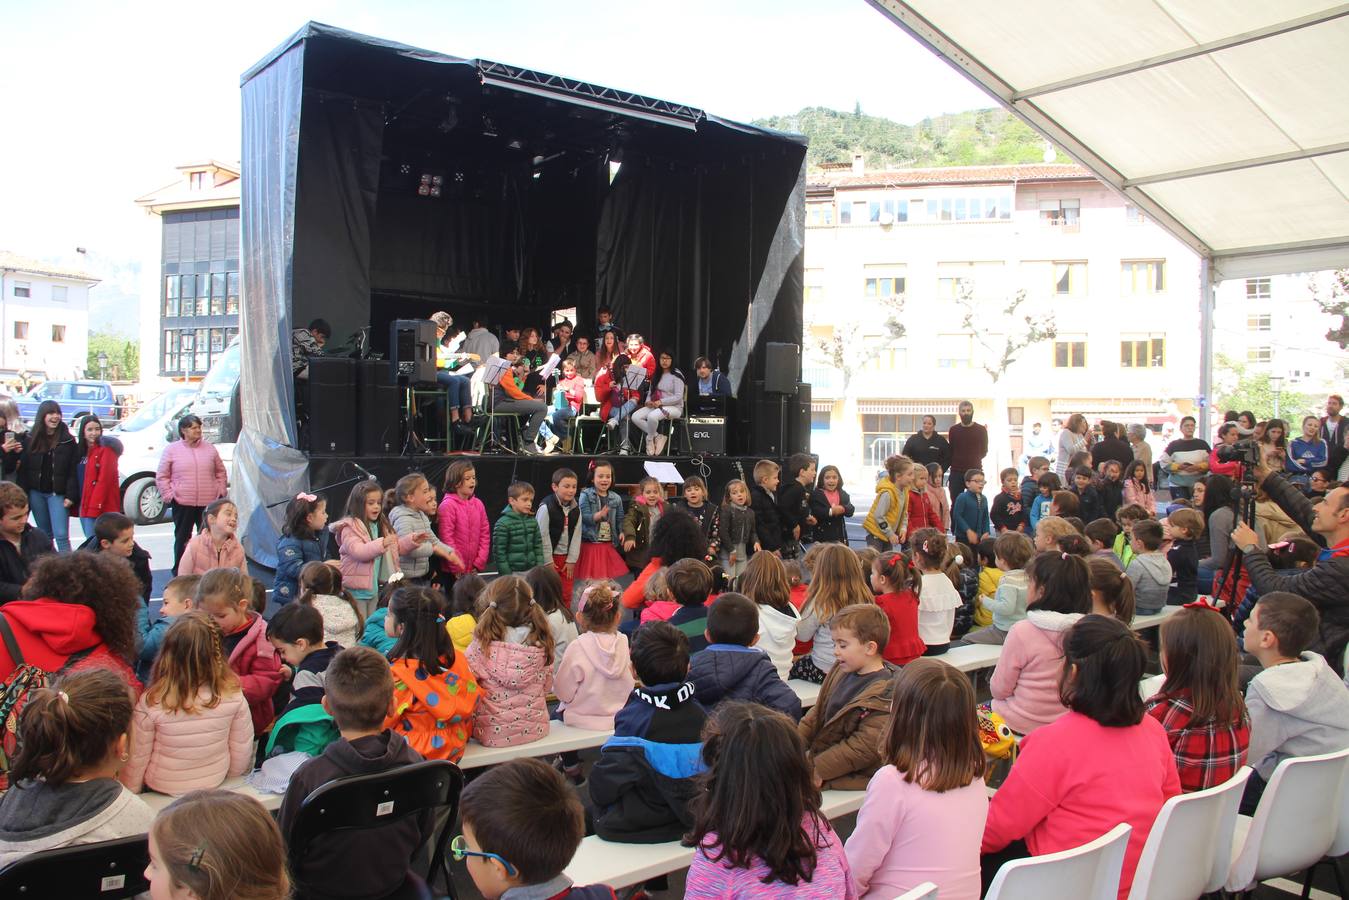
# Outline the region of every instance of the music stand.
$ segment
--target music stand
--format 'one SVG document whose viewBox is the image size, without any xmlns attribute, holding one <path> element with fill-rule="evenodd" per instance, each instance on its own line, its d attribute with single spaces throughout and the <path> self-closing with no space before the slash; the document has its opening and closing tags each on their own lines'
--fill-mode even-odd
<svg viewBox="0 0 1349 900">
<path fill-rule="evenodd" d="M 625 371 L 622 383 L 625 390 L 639 393 L 647 380 L 645 370 L 639 365 L 629 365 Z M 633 411 L 621 416 L 618 427 L 620 434 L 620 448 L 629 446 L 630 426 L 631 413 L 636 410 L 635 406 Z M 620 405 L 620 409 L 626 406 L 626 395 Z"/>
<path fill-rule="evenodd" d="M 482 453 L 492 449 L 514 455 L 515 451 L 498 438 L 495 420 L 495 389 L 504 377 L 510 377 L 511 362 L 498 356 L 493 356 L 484 362 L 483 384 L 487 386 L 488 422 L 488 434 L 483 446 Z"/>
</svg>

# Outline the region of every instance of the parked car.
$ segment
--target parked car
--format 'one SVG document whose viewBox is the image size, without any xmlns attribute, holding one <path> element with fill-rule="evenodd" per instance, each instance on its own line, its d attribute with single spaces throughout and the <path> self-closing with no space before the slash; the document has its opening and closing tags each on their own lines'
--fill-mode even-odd
<svg viewBox="0 0 1349 900">
<path fill-rule="evenodd" d="M 123 443 L 124 450 L 118 462 L 124 513 L 139 525 L 147 525 L 167 521 L 169 514 L 156 486 L 154 478 L 164 447 L 177 437 L 176 423 L 188 410 L 199 390 L 198 385 L 187 385 L 174 388 L 147 402 L 135 413 L 106 432 Z"/>
<path fill-rule="evenodd" d="M 111 384 L 105 381 L 69 381 L 51 380 L 36 386 L 26 393 L 15 398 L 20 416 L 31 425 L 40 404 L 46 400 L 54 400 L 59 403 L 68 422 L 73 424 L 76 418 L 82 414 L 93 413 L 106 422 L 115 421 L 120 413 L 120 408 Z"/>
</svg>

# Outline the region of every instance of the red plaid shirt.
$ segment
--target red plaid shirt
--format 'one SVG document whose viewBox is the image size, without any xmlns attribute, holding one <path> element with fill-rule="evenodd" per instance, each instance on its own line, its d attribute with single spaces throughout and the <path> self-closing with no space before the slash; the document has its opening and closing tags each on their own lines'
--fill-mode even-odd
<svg viewBox="0 0 1349 900">
<path fill-rule="evenodd" d="M 1229 780 L 1246 761 L 1249 738 L 1249 720 L 1244 710 L 1240 722 L 1190 727 L 1194 711 L 1188 691 L 1175 694 L 1159 693 L 1146 702 L 1146 711 L 1163 725 L 1176 760 L 1177 768 L 1183 792 L 1192 792 L 1217 786 Z"/>
</svg>

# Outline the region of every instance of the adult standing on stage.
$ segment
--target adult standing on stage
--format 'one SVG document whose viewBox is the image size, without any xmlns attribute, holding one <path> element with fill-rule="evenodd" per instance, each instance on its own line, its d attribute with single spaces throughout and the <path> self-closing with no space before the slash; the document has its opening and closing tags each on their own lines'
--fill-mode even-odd
<svg viewBox="0 0 1349 900">
<path fill-rule="evenodd" d="M 1066 479 L 1065 472 L 1072 457 L 1077 453 L 1088 449 L 1086 436 L 1088 429 L 1086 417 L 1079 413 L 1074 413 L 1060 432 L 1057 444 L 1057 455 L 1055 465 L 1055 471 L 1062 481 Z"/>
<path fill-rule="evenodd" d="M 156 475 L 156 485 L 165 503 L 171 503 L 175 534 L 173 572 L 175 577 L 185 549 L 194 532 L 202 529 L 204 508 L 215 500 L 225 496 L 227 491 L 227 472 L 215 446 L 203 440 L 201 418 L 190 414 L 182 417 L 177 425 L 180 439 L 169 444 L 163 452 Z"/>
<path fill-rule="evenodd" d="M 1343 398 L 1337 394 L 1332 394 L 1327 399 L 1325 407 L 1326 415 L 1321 420 L 1321 436 L 1327 446 L 1327 458 L 1326 469 L 1331 479 L 1335 478 L 1349 454 L 1349 444 L 1345 443 L 1349 435 L 1349 421 L 1341 413 L 1343 406 Z"/>
<path fill-rule="evenodd" d="M 984 425 L 974 422 L 974 405 L 966 399 L 957 406 L 959 419 L 948 432 L 948 440 L 950 447 L 950 493 L 953 509 L 956 498 L 965 490 L 964 473 L 970 469 L 982 469 L 984 459 L 988 451 L 988 432 Z"/>
<path fill-rule="evenodd" d="M 500 342 L 497 336 L 486 327 L 486 320 L 480 316 L 475 316 L 471 321 L 471 327 L 459 349 L 462 354 L 476 354 L 482 361 L 499 354 Z"/>
<path fill-rule="evenodd" d="M 939 464 L 944 471 L 950 468 L 951 458 L 951 446 L 946 437 L 937 432 L 935 426 L 935 416 L 926 415 L 922 418 L 920 431 L 910 436 L 905 443 L 901 452 L 915 463 L 925 467 L 933 462 Z"/>
</svg>

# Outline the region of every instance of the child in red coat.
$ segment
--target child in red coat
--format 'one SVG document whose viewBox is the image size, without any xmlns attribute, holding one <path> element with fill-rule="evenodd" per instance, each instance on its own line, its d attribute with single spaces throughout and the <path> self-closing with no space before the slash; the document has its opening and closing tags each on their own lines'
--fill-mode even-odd
<svg viewBox="0 0 1349 900">
<path fill-rule="evenodd" d="M 913 470 L 914 476 L 910 491 L 908 527 L 904 543 L 907 545 L 916 531 L 928 527 L 934 528 L 941 532 L 946 530 L 940 511 L 934 506 L 928 490 L 929 473 L 925 467 L 915 466 Z"/>
<path fill-rule="evenodd" d="M 896 665 L 903 665 L 922 655 L 927 648 L 918 631 L 918 613 L 921 578 L 917 570 L 911 566 L 908 556 L 901 552 L 888 552 L 880 556 L 873 565 L 870 574 L 870 585 L 877 595 L 876 601 L 890 622 L 890 637 L 882 651 L 882 659 Z"/>
<path fill-rule="evenodd" d="M 230 668 L 239 678 L 245 698 L 248 702 L 255 735 L 260 736 L 267 732 L 275 718 L 274 696 L 283 679 L 283 668 L 277 650 L 266 637 L 267 622 L 252 608 L 252 580 L 235 568 L 218 568 L 208 571 L 198 582 L 195 594 L 196 607 L 206 612 L 220 628 L 223 635 L 223 648 Z"/>
</svg>

